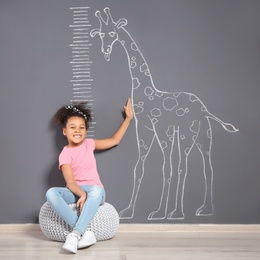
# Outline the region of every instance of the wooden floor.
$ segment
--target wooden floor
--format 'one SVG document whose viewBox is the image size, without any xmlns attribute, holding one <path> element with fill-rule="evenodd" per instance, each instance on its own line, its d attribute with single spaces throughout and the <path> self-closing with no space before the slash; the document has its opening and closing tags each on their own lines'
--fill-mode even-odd
<svg viewBox="0 0 260 260">
<path fill-rule="evenodd" d="M 110 260 L 161 260 L 204 259 L 208 260 L 215 259 L 221 260 L 242 259 L 260 259 L 260 232 L 164 232 L 157 231 L 155 232 L 118 232 L 114 238 L 106 241 L 98 242 L 93 246 L 86 249 L 78 250 L 77 255 L 70 254 L 61 249 L 63 243 L 51 241 L 44 237 L 41 231 L 0 231 L 0 259 L 15 259 L 19 260 L 24 259 L 63 259 Z"/>
</svg>

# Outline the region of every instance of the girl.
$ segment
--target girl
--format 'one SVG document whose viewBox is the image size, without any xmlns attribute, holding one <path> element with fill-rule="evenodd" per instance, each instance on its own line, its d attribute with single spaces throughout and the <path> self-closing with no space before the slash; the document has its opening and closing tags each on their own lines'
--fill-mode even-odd
<svg viewBox="0 0 260 260">
<path fill-rule="evenodd" d="M 73 231 L 67 235 L 66 240 L 62 248 L 72 253 L 76 253 L 77 249 L 86 247 L 95 243 L 96 239 L 92 231 L 86 230 L 98 209 L 105 201 L 105 191 L 97 171 L 96 162 L 94 155 L 94 150 L 101 150 L 110 148 L 119 144 L 123 137 L 133 117 L 133 112 L 130 98 L 124 107 L 125 113 L 125 119 L 121 125 L 112 137 L 100 140 L 94 139 L 86 139 L 87 130 L 91 121 L 91 111 L 83 104 L 72 105 L 61 107 L 56 113 L 54 117 L 55 121 L 63 126 L 63 135 L 66 136 L 68 143 L 63 149 L 59 156 L 59 167 L 62 171 L 66 184 L 67 188 L 54 187 L 49 189 L 46 194 L 47 201 L 60 217 L 73 228 Z M 79 216 L 72 210 L 68 204 L 72 204 L 75 203 L 80 210 Z"/>
</svg>

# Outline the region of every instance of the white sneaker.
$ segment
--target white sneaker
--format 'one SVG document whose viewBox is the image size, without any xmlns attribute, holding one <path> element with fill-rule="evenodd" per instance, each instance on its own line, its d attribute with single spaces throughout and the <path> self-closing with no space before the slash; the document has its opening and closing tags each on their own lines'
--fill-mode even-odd
<svg viewBox="0 0 260 260">
<path fill-rule="evenodd" d="M 66 240 L 63 246 L 61 247 L 66 250 L 67 250 L 67 251 L 75 254 L 77 251 L 78 243 L 80 239 L 80 238 L 77 234 L 73 233 L 69 233 L 66 238 Z"/>
<path fill-rule="evenodd" d="M 91 231 L 86 231 L 80 240 L 79 239 L 78 245 L 78 249 L 81 249 L 92 245 L 96 243 L 96 238 L 93 232 Z"/>
</svg>

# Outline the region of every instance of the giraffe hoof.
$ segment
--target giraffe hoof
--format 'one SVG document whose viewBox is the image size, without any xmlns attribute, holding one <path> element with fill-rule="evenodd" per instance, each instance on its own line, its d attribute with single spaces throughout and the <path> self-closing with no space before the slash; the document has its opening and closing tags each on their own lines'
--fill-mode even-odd
<svg viewBox="0 0 260 260">
<path fill-rule="evenodd" d="M 133 214 L 134 216 L 132 208 L 129 208 L 129 207 L 125 209 L 120 212 L 119 213 L 119 218 L 122 219 L 129 219 L 133 218 Z"/>
<path fill-rule="evenodd" d="M 154 211 L 156 212 L 151 212 L 148 217 L 148 220 L 152 220 L 165 219 L 166 215 L 164 214 L 160 214 L 160 212 L 158 211 Z"/>
<path fill-rule="evenodd" d="M 177 211 L 176 210 L 172 211 L 172 212 L 168 214 L 167 219 L 169 220 L 180 219 L 184 219 L 185 217 L 183 212 Z"/>
<path fill-rule="evenodd" d="M 213 212 L 212 207 L 208 207 L 208 208 L 203 205 L 204 206 L 201 206 L 198 210 L 197 208 L 196 215 L 197 216 L 209 216 L 213 215 Z"/>
</svg>

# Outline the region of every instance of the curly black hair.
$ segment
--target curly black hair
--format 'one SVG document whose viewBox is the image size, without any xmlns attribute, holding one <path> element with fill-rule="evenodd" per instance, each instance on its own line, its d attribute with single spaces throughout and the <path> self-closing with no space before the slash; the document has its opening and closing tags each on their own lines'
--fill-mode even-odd
<svg viewBox="0 0 260 260">
<path fill-rule="evenodd" d="M 87 105 L 87 103 L 74 103 L 71 105 L 69 105 L 61 107 L 55 114 L 54 117 L 54 121 L 59 124 L 63 127 L 66 127 L 66 125 L 68 121 L 68 119 L 75 116 L 80 117 L 84 119 L 86 125 L 86 129 L 90 128 L 89 127 L 89 125 L 92 121 L 92 114 L 91 110 Z"/>
</svg>

